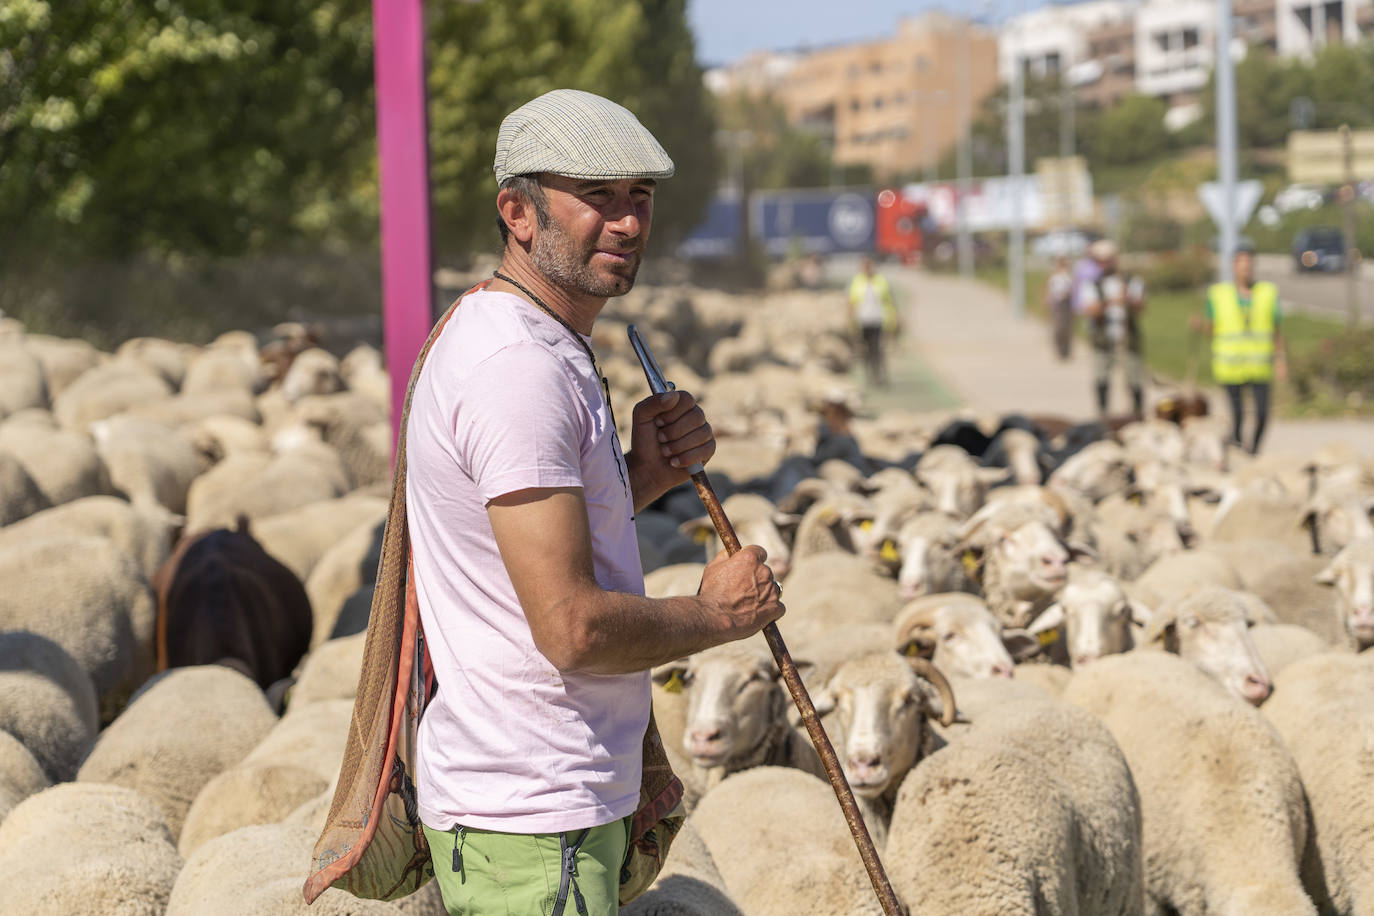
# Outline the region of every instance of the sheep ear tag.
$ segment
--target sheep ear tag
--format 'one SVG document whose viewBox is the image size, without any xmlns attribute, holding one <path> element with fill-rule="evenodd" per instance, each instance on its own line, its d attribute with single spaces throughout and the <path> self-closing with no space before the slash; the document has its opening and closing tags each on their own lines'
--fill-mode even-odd
<svg viewBox="0 0 1374 916">
<path fill-rule="evenodd" d="M 1060 627 L 1054 627 L 1035 634 L 1038 641 L 1041 647 L 1046 647 L 1059 641 L 1061 634 Z"/>
<path fill-rule="evenodd" d="M 885 561 L 891 563 L 895 563 L 900 560 L 900 556 L 897 550 L 895 542 L 890 538 L 886 538 L 882 543 L 880 549 L 880 558 Z"/>
<path fill-rule="evenodd" d="M 977 558 L 972 550 L 966 550 L 962 555 L 961 559 L 964 568 L 970 576 L 976 573 L 978 566 Z"/>
<path fill-rule="evenodd" d="M 873 520 L 866 519 L 859 522 L 859 529 L 866 532 L 871 531 L 874 526 Z"/>
<path fill-rule="evenodd" d="M 693 536 L 693 539 L 696 544 L 703 545 L 710 539 L 711 533 L 707 528 L 703 527 L 697 529 Z"/>
<path fill-rule="evenodd" d="M 666 682 L 661 686 L 665 693 L 677 694 L 682 692 L 684 687 L 680 672 L 674 671 Z"/>
<path fill-rule="evenodd" d="M 920 653 L 918 644 L 916 640 L 910 640 L 907 644 L 902 654 L 906 657 L 911 658 L 919 656 Z"/>
</svg>

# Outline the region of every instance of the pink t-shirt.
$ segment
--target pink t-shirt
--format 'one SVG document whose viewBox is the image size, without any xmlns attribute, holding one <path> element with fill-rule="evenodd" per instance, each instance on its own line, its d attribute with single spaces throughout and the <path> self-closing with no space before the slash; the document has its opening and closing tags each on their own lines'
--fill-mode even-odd
<svg viewBox="0 0 1374 916">
<path fill-rule="evenodd" d="M 407 502 L 419 611 L 439 687 L 419 726 L 417 789 L 421 818 L 431 828 L 446 830 L 456 825 L 514 833 L 549 833 L 602 825 L 631 814 L 638 803 L 643 736 L 650 710 L 649 672 L 615 676 L 561 674 L 538 650 L 493 537 L 486 506 L 495 497 L 525 488 L 582 487 L 586 499 L 596 580 L 605 590 L 644 593 L 627 470 L 598 378 L 585 351 L 566 328 L 517 296 L 481 290 L 465 298 L 434 345 L 416 386 L 407 432 Z"/>
</svg>

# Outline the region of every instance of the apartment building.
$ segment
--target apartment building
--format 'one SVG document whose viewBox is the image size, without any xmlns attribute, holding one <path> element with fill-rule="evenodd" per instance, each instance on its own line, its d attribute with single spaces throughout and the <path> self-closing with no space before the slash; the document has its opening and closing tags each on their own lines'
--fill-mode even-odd
<svg viewBox="0 0 1374 916">
<path fill-rule="evenodd" d="M 1280 54 L 1308 57 L 1325 45 L 1335 43 L 1352 43 L 1374 35 L 1374 0 L 1277 0 L 1277 45 Z"/>
<path fill-rule="evenodd" d="M 1062 74 L 1071 82 L 1082 75 L 1081 65 L 1093 61 L 1089 37 L 1104 29 L 1130 27 L 1137 4 L 1136 0 L 1089 0 L 1071 4 L 1049 4 L 1015 17 L 1004 24 L 999 35 L 999 73 L 1004 82 L 1011 77 L 1014 56 L 1019 56 L 1028 75 L 1042 77 Z"/>
<path fill-rule="evenodd" d="M 893 35 L 875 40 L 795 52 L 757 54 L 707 74 L 707 87 L 718 93 L 734 91 L 769 92 L 782 104 L 791 123 L 816 132 L 831 143 L 833 160 L 842 165 L 868 164 L 879 179 L 928 173 L 956 143 L 965 121 L 976 114 L 980 102 L 998 86 L 998 38 L 993 30 L 946 14 L 934 12 L 900 20 Z"/>
</svg>

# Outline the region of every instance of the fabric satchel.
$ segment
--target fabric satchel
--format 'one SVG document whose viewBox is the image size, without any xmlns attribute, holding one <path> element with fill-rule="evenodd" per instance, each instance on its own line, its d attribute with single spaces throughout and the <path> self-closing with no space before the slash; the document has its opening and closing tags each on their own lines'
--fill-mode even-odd
<svg viewBox="0 0 1374 916">
<path fill-rule="evenodd" d="M 338 783 L 303 891 L 308 904 L 334 885 L 362 898 L 392 900 L 414 893 L 435 875 L 419 816 L 414 781 L 418 723 L 436 684 L 424 640 L 412 574 L 406 512 L 406 427 L 415 385 L 429 350 L 462 300 L 461 296 L 439 321 L 418 356 L 410 378 L 400 427 L 393 484 L 352 718 Z M 620 877 L 619 901 L 623 906 L 652 885 L 685 818 L 682 783 L 673 772 L 651 713 L 643 742 L 643 773 L 638 807 L 631 821 L 630 842 Z M 488 280 L 463 295 L 485 288 Z"/>
</svg>

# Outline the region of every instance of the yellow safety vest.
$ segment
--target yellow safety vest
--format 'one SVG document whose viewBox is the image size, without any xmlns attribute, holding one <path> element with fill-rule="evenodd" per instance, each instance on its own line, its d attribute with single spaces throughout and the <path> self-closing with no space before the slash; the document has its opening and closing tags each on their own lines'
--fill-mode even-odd
<svg viewBox="0 0 1374 916">
<path fill-rule="evenodd" d="M 876 273 L 869 278 L 861 272 L 852 279 L 849 289 L 850 316 L 852 321 L 859 302 L 861 301 L 870 282 L 873 286 L 882 306 L 884 318 L 883 323 L 884 330 L 891 332 L 895 329 L 897 321 L 897 313 L 890 287 L 885 277 Z"/>
<path fill-rule="evenodd" d="M 1247 315 L 1240 305 L 1238 290 L 1233 283 L 1217 283 L 1208 288 L 1213 311 L 1213 343 L 1212 376 L 1217 383 L 1225 385 L 1271 381 L 1273 373 L 1275 317 L 1278 303 L 1278 288 L 1271 282 L 1256 282 L 1251 289 L 1251 303 Z"/>
</svg>

